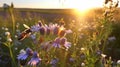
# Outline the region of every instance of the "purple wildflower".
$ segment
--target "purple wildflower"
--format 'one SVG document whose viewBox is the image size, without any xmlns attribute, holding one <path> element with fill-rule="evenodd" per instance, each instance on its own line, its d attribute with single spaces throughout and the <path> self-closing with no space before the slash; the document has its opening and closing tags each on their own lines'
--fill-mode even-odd
<svg viewBox="0 0 120 67">
<path fill-rule="evenodd" d="M 17 58 L 19 60 L 25 60 L 29 57 L 27 56 L 31 56 L 33 52 L 32 51 L 30 48 L 27 48 L 26 51 L 24 51 L 20 52 L 20 53 Z"/>
<path fill-rule="evenodd" d="M 57 35 L 59 32 L 59 28 L 60 26 L 56 24 L 50 24 L 49 26 L 53 33 L 53 34 Z"/>
<path fill-rule="evenodd" d="M 52 59 L 50 63 L 52 66 L 53 67 L 55 67 L 59 60 L 60 59 L 55 58 L 53 59 Z"/>
<path fill-rule="evenodd" d="M 65 38 L 59 38 L 59 37 L 55 39 L 53 43 L 53 46 L 56 47 L 60 48 L 62 46 L 66 48 L 64 49 L 69 49 L 70 46 L 71 48 L 71 43 L 66 41 L 68 40 L 64 37 Z"/>
<path fill-rule="evenodd" d="M 53 46 L 56 47 L 60 48 L 61 47 L 60 44 L 60 38 L 58 36 L 58 39 L 57 37 L 53 43 Z"/>
<path fill-rule="evenodd" d="M 51 32 L 51 28 L 46 25 L 45 24 L 46 31 L 46 33 L 48 36 Z"/>
<path fill-rule="evenodd" d="M 70 46 L 71 48 L 71 43 L 67 41 L 67 40 L 65 37 L 61 38 L 60 43 L 60 44 L 67 49 L 69 49 Z"/>
<path fill-rule="evenodd" d="M 80 56 L 81 59 L 85 59 L 85 54 L 83 53 L 81 53 Z"/>
<path fill-rule="evenodd" d="M 67 40 L 65 37 L 63 38 L 61 38 L 60 44 L 63 45 L 64 45 Z"/>
<path fill-rule="evenodd" d="M 39 59 L 39 56 L 37 52 L 34 52 L 32 57 L 30 61 L 29 60 L 28 65 L 35 66 L 40 63 L 41 59 L 40 57 Z"/>
<path fill-rule="evenodd" d="M 35 40 L 36 38 L 36 34 L 33 34 L 29 36 L 32 38 L 30 39 Z"/>
<path fill-rule="evenodd" d="M 51 24 L 53 23 L 49 24 L 49 28 L 52 32 L 53 34 L 58 35 L 60 31 L 60 27 L 61 28 L 58 24 Z"/>
<path fill-rule="evenodd" d="M 36 34 L 32 34 L 31 36 L 30 34 L 31 39 L 32 39 L 34 44 L 37 44 L 38 42 L 36 38 Z"/>
<path fill-rule="evenodd" d="M 55 26 L 54 24 L 50 23 L 48 26 L 52 32 L 54 30 Z"/>
<path fill-rule="evenodd" d="M 46 33 L 48 35 L 49 35 L 51 30 L 49 29 L 51 28 L 47 28 Z"/>
<path fill-rule="evenodd" d="M 72 30 L 68 29 L 70 30 L 66 30 L 66 34 L 68 34 L 72 33 Z"/>
<path fill-rule="evenodd" d="M 97 50 L 96 54 L 100 56 L 102 53 L 100 50 Z"/>
<path fill-rule="evenodd" d="M 64 46 L 67 50 L 68 49 L 71 47 L 71 43 L 69 42 L 65 42 Z"/>
<path fill-rule="evenodd" d="M 53 31 L 53 34 L 57 35 L 59 32 L 59 28 L 60 27 L 56 26 Z"/>
<path fill-rule="evenodd" d="M 46 31 L 45 27 L 41 27 L 40 29 L 40 33 L 41 35 L 45 35 Z"/>
<path fill-rule="evenodd" d="M 76 60 L 73 58 L 69 58 L 70 63 L 71 62 L 74 62 Z"/>
</svg>

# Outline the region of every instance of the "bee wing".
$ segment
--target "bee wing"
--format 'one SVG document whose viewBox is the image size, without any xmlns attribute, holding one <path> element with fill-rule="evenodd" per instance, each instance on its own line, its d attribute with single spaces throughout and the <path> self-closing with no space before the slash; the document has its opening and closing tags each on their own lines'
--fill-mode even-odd
<svg viewBox="0 0 120 67">
<path fill-rule="evenodd" d="M 28 29 L 30 29 L 30 27 L 28 25 L 24 24 L 23 25 L 24 27 Z"/>
</svg>

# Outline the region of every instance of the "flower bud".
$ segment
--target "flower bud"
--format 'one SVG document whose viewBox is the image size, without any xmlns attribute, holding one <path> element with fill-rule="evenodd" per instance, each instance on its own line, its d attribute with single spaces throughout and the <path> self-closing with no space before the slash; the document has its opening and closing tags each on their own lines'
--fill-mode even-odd
<svg viewBox="0 0 120 67">
<path fill-rule="evenodd" d="M 38 23 L 40 27 L 43 26 L 42 22 L 40 21 L 38 21 Z"/>
<path fill-rule="evenodd" d="M 53 34 L 57 35 L 59 32 L 59 27 L 57 25 L 53 30 Z"/>
<path fill-rule="evenodd" d="M 49 35 L 51 30 L 48 28 L 47 27 L 46 34 Z"/>
<path fill-rule="evenodd" d="M 61 37 L 65 36 L 66 33 L 65 30 L 61 30 L 59 33 L 60 38 Z"/>
<path fill-rule="evenodd" d="M 46 30 L 44 29 L 46 28 L 42 27 L 40 29 L 40 33 L 41 35 L 45 35 Z"/>
</svg>

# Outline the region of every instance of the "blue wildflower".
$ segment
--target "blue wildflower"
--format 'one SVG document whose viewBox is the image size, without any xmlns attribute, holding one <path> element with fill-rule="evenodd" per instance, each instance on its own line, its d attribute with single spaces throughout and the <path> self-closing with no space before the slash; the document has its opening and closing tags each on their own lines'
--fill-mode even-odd
<svg viewBox="0 0 120 67">
<path fill-rule="evenodd" d="M 30 28 L 32 32 L 38 32 L 40 30 L 41 26 L 38 24 L 31 26 L 31 28 Z"/>
<path fill-rule="evenodd" d="M 39 64 L 41 60 L 41 58 L 39 58 L 39 56 L 37 52 L 34 52 L 32 57 L 30 61 L 29 60 L 28 65 L 35 66 Z"/>
<path fill-rule="evenodd" d="M 33 52 L 32 51 L 30 48 L 27 48 L 26 51 L 21 51 L 17 58 L 19 60 L 25 60 L 29 57 L 27 56 L 31 56 Z"/>
</svg>

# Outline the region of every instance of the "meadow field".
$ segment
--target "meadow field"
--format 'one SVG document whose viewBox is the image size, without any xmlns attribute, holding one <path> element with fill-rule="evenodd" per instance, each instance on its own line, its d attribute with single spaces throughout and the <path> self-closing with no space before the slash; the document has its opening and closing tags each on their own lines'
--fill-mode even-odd
<svg viewBox="0 0 120 67">
<path fill-rule="evenodd" d="M 120 65 L 120 8 L 116 8 L 113 12 L 108 12 L 108 13 L 107 17 L 104 13 L 105 13 L 105 8 L 100 8 L 92 9 L 84 13 L 82 12 L 77 11 L 74 9 L 39 9 L 19 8 L 10 8 L 8 9 L 0 8 L 0 67 L 119 67 Z"/>
</svg>

